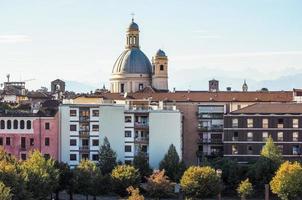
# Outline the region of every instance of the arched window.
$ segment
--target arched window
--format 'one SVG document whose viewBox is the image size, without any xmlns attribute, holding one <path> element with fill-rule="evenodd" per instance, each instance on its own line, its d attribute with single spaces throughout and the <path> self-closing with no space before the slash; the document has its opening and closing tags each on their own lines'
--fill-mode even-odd
<svg viewBox="0 0 302 200">
<path fill-rule="evenodd" d="M 11 129 L 12 123 L 11 125 L 11 120 L 8 120 L 7 123 L 7 129 Z"/>
<path fill-rule="evenodd" d="M 13 123 L 13 127 L 14 129 L 18 129 L 18 120 L 14 120 Z"/>
<path fill-rule="evenodd" d="M 133 40 L 133 44 L 136 44 L 136 37 L 134 35 Z"/>
<path fill-rule="evenodd" d="M 25 124 L 24 120 L 21 120 L 20 123 L 20 129 L 24 129 L 25 128 Z"/>
<path fill-rule="evenodd" d="M 26 128 L 29 129 L 31 129 L 31 121 L 29 120 L 27 120 L 26 124 Z"/>
<path fill-rule="evenodd" d="M 5 129 L 5 121 L 3 120 L 1 120 L 0 125 L 0 129 Z"/>
</svg>

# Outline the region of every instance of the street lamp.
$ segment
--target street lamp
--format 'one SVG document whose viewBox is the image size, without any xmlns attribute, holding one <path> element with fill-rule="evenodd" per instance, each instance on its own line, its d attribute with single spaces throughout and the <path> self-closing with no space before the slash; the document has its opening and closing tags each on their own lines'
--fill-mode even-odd
<svg viewBox="0 0 302 200">
<path fill-rule="evenodd" d="M 222 170 L 221 169 L 217 169 L 216 172 L 217 175 L 220 179 L 220 186 L 221 186 L 221 182 Z M 219 189 L 218 200 L 221 200 L 221 187 Z"/>
</svg>

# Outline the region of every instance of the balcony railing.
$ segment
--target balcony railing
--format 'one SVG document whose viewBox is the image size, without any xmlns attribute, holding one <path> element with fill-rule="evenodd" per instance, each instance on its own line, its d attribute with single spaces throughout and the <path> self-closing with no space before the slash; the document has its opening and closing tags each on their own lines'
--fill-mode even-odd
<svg viewBox="0 0 302 200">
<path fill-rule="evenodd" d="M 223 125 L 214 125 L 210 126 L 199 126 L 198 129 L 199 131 L 210 132 L 210 131 L 214 132 L 218 132 L 223 131 Z"/>
<path fill-rule="evenodd" d="M 134 124 L 135 128 L 148 128 L 149 126 L 148 122 L 135 122 Z"/>
<path fill-rule="evenodd" d="M 79 137 L 82 138 L 89 138 L 89 132 L 84 131 L 80 131 L 79 133 Z"/>
<path fill-rule="evenodd" d="M 149 137 L 136 137 L 135 140 L 135 142 L 142 143 L 148 143 L 149 141 Z"/>
<path fill-rule="evenodd" d="M 223 143 L 222 138 L 201 138 L 203 139 L 199 139 L 199 143 L 208 144 L 222 144 Z"/>
<path fill-rule="evenodd" d="M 198 157 L 204 157 L 202 156 L 207 157 L 219 157 L 223 156 L 223 152 L 209 152 L 197 151 L 196 153 Z"/>
<path fill-rule="evenodd" d="M 89 147 L 90 146 L 87 145 L 79 147 L 79 151 L 84 152 L 89 152 Z"/>
<path fill-rule="evenodd" d="M 79 121 L 84 122 L 88 122 L 90 119 L 90 117 L 88 116 L 79 116 Z"/>
</svg>

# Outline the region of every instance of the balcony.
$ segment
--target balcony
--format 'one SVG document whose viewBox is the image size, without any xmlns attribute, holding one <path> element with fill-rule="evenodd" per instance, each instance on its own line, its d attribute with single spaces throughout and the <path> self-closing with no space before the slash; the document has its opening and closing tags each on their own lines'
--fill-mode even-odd
<svg viewBox="0 0 302 200">
<path fill-rule="evenodd" d="M 134 124 L 134 128 L 141 129 L 148 129 L 149 127 L 149 126 L 148 122 L 135 122 Z"/>
<path fill-rule="evenodd" d="M 149 137 L 136 137 L 135 140 L 136 143 L 145 143 L 143 144 L 149 143 Z"/>
<path fill-rule="evenodd" d="M 89 138 L 89 132 L 84 131 L 80 131 L 79 133 L 79 137 L 82 138 Z"/>
<path fill-rule="evenodd" d="M 208 144 L 222 144 L 223 143 L 222 138 L 201 138 L 200 140 L 199 138 L 199 143 Z"/>
<path fill-rule="evenodd" d="M 223 125 L 213 125 L 211 126 L 198 126 L 198 130 L 204 132 L 222 132 L 223 130 Z"/>
<path fill-rule="evenodd" d="M 82 122 L 89 122 L 90 118 L 89 116 L 79 116 L 79 121 Z"/>
<path fill-rule="evenodd" d="M 221 157 L 223 156 L 223 152 L 222 151 L 220 152 L 205 152 L 198 150 L 196 153 L 197 157 L 206 157 L 210 158 Z"/>
<path fill-rule="evenodd" d="M 89 146 L 87 145 L 88 146 L 83 146 L 79 147 L 79 151 L 82 153 L 86 153 L 89 152 Z"/>
</svg>

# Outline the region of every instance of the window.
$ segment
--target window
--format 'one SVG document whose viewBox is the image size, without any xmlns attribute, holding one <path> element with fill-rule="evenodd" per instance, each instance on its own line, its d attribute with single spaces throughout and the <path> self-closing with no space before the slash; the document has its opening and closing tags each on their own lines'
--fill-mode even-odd
<svg viewBox="0 0 302 200">
<path fill-rule="evenodd" d="M 0 129 L 5 129 L 5 121 L 3 120 L 1 120 L 0 125 Z"/>
<path fill-rule="evenodd" d="M 232 127 L 234 128 L 238 128 L 238 119 L 236 118 L 234 119 L 232 119 Z"/>
<path fill-rule="evenodd" d="M 125 137 L 132 137 L 132 132 L 130 131 L 125 131 Z"/>
<path fill-rule="evenodd" d="M 124 88 L 125 90 L 124 85 L 122 82 L 121 85 L 120 84 L 121 88 L 121 91 L 120 89 L 121 93 L 124 93 Z"/>
<path fill-rule="evenodd" d="M 143 90 L 143 84 L 140 83 L 139 86 L 139 90 Z"/>
<path fill-rule="evenodd" d="M 22 153 L 21 156 L 21 160 L 26 160 L 26 154 Z"/>
<path fill-rule="evenodd" d="M 247 127 L 249 128 L 253 128 L 253 119 L 247 119 Z"/>
<path fill-rule="evenodd" d="M 132 152 L 132 146 L 130 145 L 125 145 L 125 152 Z"/>
<path fill-rule="evenodd" d="M 10 146 L 11 142 L 10 137 L 6 137 L 6 145 L 9 146 Z"/>
<path fill-rule="evenodd" d="M 299 119 L 293 119 L 293 128 L 299 128 Z"/>
<path fill-rule="evenodd" d="M 50 124 L 51 123 L 47 122 L 45 124 L 45 129 L 48 130 L 50 129 Z"/>
<path fill-rule="evenodd" d="M 74 117 L 77 116 L 77 110 L 70 110 L 70 117 Z"/>
<path fill-rule="evenodd" d="M 283 120 L 284 119 L 280 118 L 278 120 L 277 128 L 283 128 Z"/>
<path fill-rule="evenodd" d="M 75 139 L 70 139 L 70 146 L 76 146 L 77 144 L 77 140 Z"/>
<path fill-rule="evenodd" d="M 268 132 L 264 132 L 263 131 L 262 136 L 263 141 L 266 141 L 268 138 Z"/>
<path fill-rule="evenodd" d="M 125 123 L 131 123 L 132 121 L 132 117 L 130 116 L 125 116 Z"/>
<path fill-rule="evenodd" d="M 8 120 L 7 123 L 7 129 L 11 129 L 12 124 L 11 126 L 11 120 Z"/>
<path fill-rule="evenodd" d="M 95 117 L 99 117 L 99 110 L 92 110 L 92 116 Z"/>
<path fill-rule="evenodd" d="M 95 146 L 99 146 L 99 140 L 98 139 L 94 139 L 93 141 L 92 139 L 92 145 Z"/>
<path fill-rule="evenodd" d="M 266 118 L 264 119 L 262 119 L 262 128 L 268 128 L 268 119 Z"/>
<path fill-rule="evenodd" d="M 77 125 L 70 125 L 70 131 L 77 131 Z"/>
<path fill-rule="evenodd" d="M 34 138 L 30 138 L 30 146 L 34 146 Z"/>
<path fill-rule="evenodd" d="M 88 160 L 89 158 L 89 154 L 82 154 L 82 160 Z"/>
<path fill-rule="evenodd" d="M 160 65 L 160 71 L 164 71 L 164 65 Z"/>
<path fill-rule="evenodd" d="M 47 138 L 45 138 L 45 146 L 49 146 L 50 144 L 50 140 L 47 136 Z"/>
<path fill-rule="evenodd" d="M 14 120 L 13 123 L 13 127 L 14 129 L 18 129 L 18 120 Z"/>
<path fill-rule="evenodd" d="M 300 149 L 298 145 L 294 145 L 292 148 L 292 154 L 295 155 L 300 155 Z"/>
<path fill-rule="evenodd" d="M 82 146 L 88 146 L 89 144 L 89 140 L 87 139 L 82 139 Z"/>
<path fill-rule="evenodd" d="M 21 120 L 20 123 L 20 129 L 24 130 L 23 129 L 25 128 L 25 124 L 24 120 Z"/>
<path fill-rule="evenodd" d="M 247 141 L 253 141 L 253 133 L 252 132 L 248 132 L 247 135 Z"/>
<path fill-rule="evenodd" d="M 250 145 L 248 145 L 247 148 L 247 154 L 252 155 L 253 153 L 253 147 Z"/>
<path fill-rule="evenodd" d="M 70 161 L 76 161 L 77 159 L 77 155 L 75 154 L 70 154 Z"/>
<path fill-rule="evenodd" d="M 0 143 L 1 147 L 3 144 L 3 139 L 4 138 L 0 137 Z"/>
<path fill-rule="evenodd" d="M 238 154 L 238 150 L 237 145 L 232 145 L 232 154 L 234 155 Z"/>
<path fill-rule="evenodd" d="M 277 146 L 279 149 L 281 154 L 283 154 L 283 145 L 277 145 Z"/>
<path fill-rule="evenodd" d="M 24 149 L 26 148 L 26 138 L 25 137 L 21 137 L 21 148 Z"/>
<path fill-rule="evenodd" d="M 238 132 L 234 132 L 233 135 L 232 141 L 233 140 L 234 141 L 238 141 Z"/>
<path fill-rule="evenodd" d="M 147 145 L 142 145 L 141 147 L 141 151 L 147 153 Z"/>
<path fill-rule="evenodd" d="M 293 141 L 297 142 L 298 140 L 298 132 L 293 132 Z"/>
<path fill-rule="evenodd" d="M 277 140 L 279 141 L 283 141 L 283 132 L 278 132 L 277 135 Z"/>
<path fill-rule="evenodd" d="M 44 154 L 44 158 L 47 160 L 51 159 L 50 158 L 50 154 Z"/>
<path fill-rule="evenodd" d="M 92 157 L 93 162 L 94 161 L 98 161 L 99 159 L 99 155 L 97 154 L 93 154 Z"/>
<path fill-rule="evenodd" d="M 26 128 L 29 129 L 31 129 L 31 121 L 29 120 L 27 120 L 26 124 Z"/>
<path fill-rule="evenodd" d="M 92 125 L 92 131 L 99 131 L 99 125 Z"/>
</svg>

